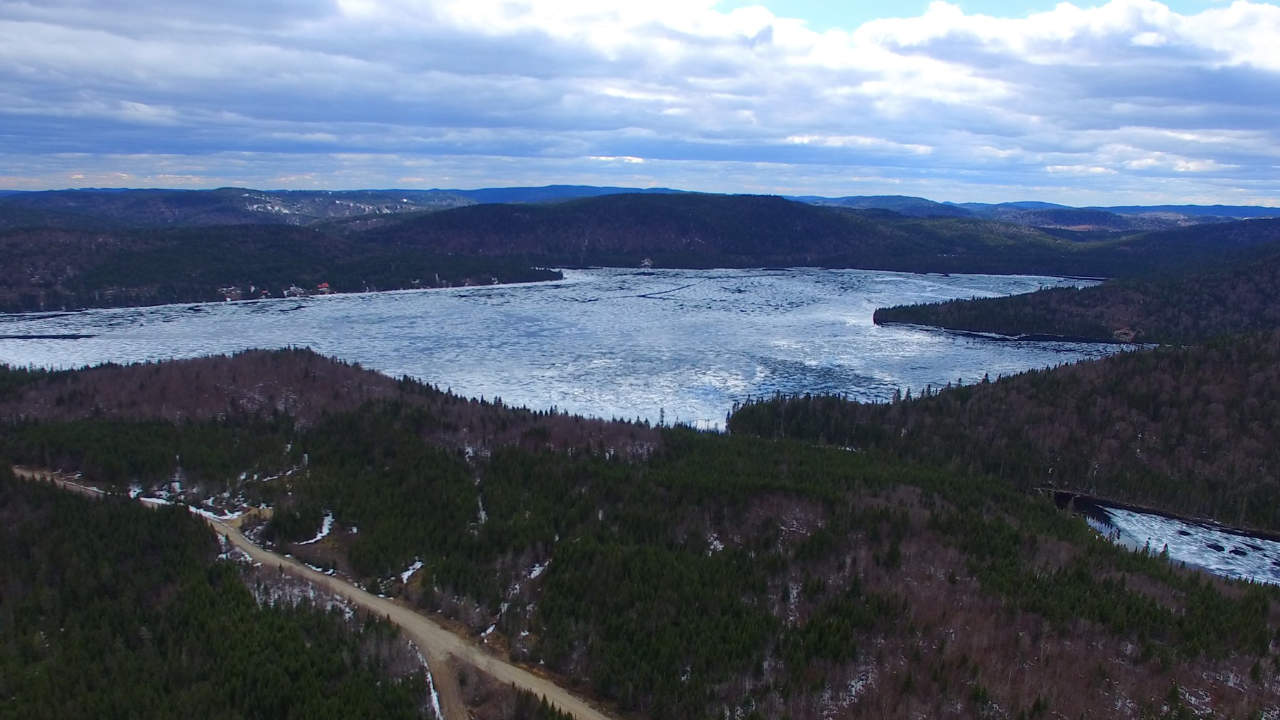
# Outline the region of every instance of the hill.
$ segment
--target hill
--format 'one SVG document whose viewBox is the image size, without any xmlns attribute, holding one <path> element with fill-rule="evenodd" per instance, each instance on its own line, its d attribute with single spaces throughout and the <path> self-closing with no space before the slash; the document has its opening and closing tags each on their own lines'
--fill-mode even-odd
<svg viewBox="0 0 1280 720">
<path fill-rule="evenodd" d="M 818 266 L 905 271 L 1127 277 L 1199 263 L 1276 239 L 1275 221 L 1209 224 L 1160 233 L 1120 233 L 1055 229 L 960 217 L 909 217 L 887 210 L 814 205 L 775 197 L 674 193 L 610 194 L 551 203 L 468 205 L 441 210 L 422 210 L 424 202 L 453 203 L 445 196 L 394 191 L 408 205 L 377 205 L 392 191 L 263 193 L 228 189 L 217 191 L 81 191 L 16 194 L 0 200 L 0 227 L 36 224 L 0 231 L 0 311 L 58 310 L 258 297 L 265 287 L 273 297 L 293 285 L 311 291 L 322 283 L 339 292 L 543 280 L 558 276 L 538 267 L 604 266 L 713 267 Z M 260 200 L 276 210 L 245 209 Z M 581 188 L 552 186 L 551 191 L 577 192 Z M 1087 213 L 1079 209 L 1025 211 Z"/>
<path fill-rule="evenodd" d="M 27 192 L 0 197 L 0 228 L 65 227 L 116 227 L 139 228 L 210 226 L 254 224 L 308 225 L 328 220 L 367 215 L 380 215 L 443 209 L 472 203 L 464 197 L 443 191 L 399 190 L 313 191 L 296 190 L 269 191 L 240 188 L 222 188 L 216 190 L 98 189 Z"/>
<path fill-rule="evenodd" d="M 973 213 L 959 206 L 937 202 L 920 197 L 883 195 L 881 196 L 852 196 L 838 197 L 804 196 L 789 197 L 789 199 L 816 205 L 834 206 L 865 210 L 887 210 L 901 215 L 913 217 L 974 217 Z"/>
<path fill-rule="evenodd" d="M 1231 210 L 1247 210 L 1243 208 L 1222 208 L 1224 214 L 1218 215 L 1206 212 L 1196 206 L 1184 206 L 1185 213 L 1164 205 L 1164 209 L 1135 206 L 1111 208 L 1103 207 L 1078 208 L 1048 203 L 1027 201 L 995 204 L 965 203 L 956 206 L 976 217 L 1033 227 L 1090 232 L 1127 233 L 1174 229 L 1186 226 L 1230 221 L 1237 218 L 1264 216 L 1263 211 L 1270 210 L 1272 215 L 1280 213 L 1274 209 L 1254 208 L 1239 216 L 1229 214 Z"/>
<path fill-rule="evenodd" d="M 1115 206 L 1098 208 L 1116 213 L 1133 215 L 1148 214 L 1166 214 L 1190 217 L 1203 217 L 1245 219 L 1280 217 L 1280 208 L 1263 206 L 1191 205 L 1157 205 L 1153 206 Z"/>
<path fill-rule="evenodd" d="M 257 602 L 250 585 L 260 594 L 275 573 L 244 571 L 219 558 L 219 545 L 205 524 L 182 508 L 150 510 L 122 498 L 87 499 L 42 484 L 14 479 L 6 462 L 0 469 L 0 689 L 5 699 L 2 715 L 14 718 L 167 717 L 180 713 L 201 717 L 352 717 L 431 718 L 427 683 L 413 649 L 380 619 L 342 615 L 306 601 Z"/>
<path fill-rule="evenodd" d="M 1103 359 L 935 392 L 889 404 L 862 404 L 831 397 L 772 398 L 749 404 L 731 415 L 730 432 L 788 437 L 891 452 L 896 456 L 945 464 L 963 472 L 991 472 L 1021 488 L 1055 486 L 1240 525 L 1280 531 L 1280 427 L 1270 421 L 1280 401 L 1280 331 L 1228 338 L 1196 347 L 1127 352 Z"/>
<path fill-rule="evenodd" d="M 474 204 L 515 204 L 546 203 L 619 194 L 692 194 L 679 189 L 575 185 L 551 185 L 534 187 L 501 187 L 470 189 L 272 190 L 225 188 L 211 190 L 127 189 L 80 189 L 37 191 L 0 191 L 0 229 L 43 227 L 166 227 L 264 223 L 306 225 L 357 217 L 373 218 L 404 213 L 420 213 Z M 828 197 L 809 195 L 788 198 L 809 204 L 865 210 L 886 210 L 910 217 L 963 217 L 984 219 L 1035 227 L 1115 232 L 1168 229 L 1201 223 L 1280 216 L 1280 209 L 1259 206 L 1187 205 L 1129 206 L 1076 208 L 1052 203 L 1030 201 L 1002 203 L 941 203 L 920 197 L 885 195 Z"/>
<path fill-rule="evenodd" d="M 602 186 L 565 185 L 549 185 L 536 187 L 519 187 L 485 188 L 466 190 L 444 190 L 439 192 L 459 196 L 480 204 L 543 203 L 616 194 L 671 194 L 687 192 L 668 188 L 633 188 Z"/>
<path fill-rule="evenodd" d="M 270 224 L 155 230 L 81 230 L 49 229 L 0 231 L 0 312 L 63 310 L 259 298 L 264 293 L 278 298 L 293 285 L 313 293 L 322 282 L 334 293 L 558 279 L 559 272 L 534 268 L 515 260 L 442 255 L 411 247 L 379 246 L 311 229 Z"/>
<path fill-rule="evenodd" d="M 1258 220 L 1146 236 L 1129 244 L 1135 253 L 1167 252 L 1171 258 L 1203 246 L 1220 248 L 1219 258 L 1193 266 L 1175 266 L 1158 275 L 1114 281 L 1083 289 L 1051 289 L 1012 297 L 953 301 L 942 303 L 877 309 L 873 319 L 878 323 L 906 323 L 1013 336 L 1058 336 L 1091 340 L 1148 343 L 1196 343 L 1227 334 L 1280 328 L 1280 220 Z"/>
<path fill-rule="evenodd" d="M 1147 233 L 1086 240 L 1066 239 L 1034 228 L 967 218 L 909 218 L 891 212 L 815 206 L 772 196 L 674 195 L 608 195 L 547 205 L 484 205 L 391 220 L 365 233 L 369 240 L 448 253 L 517 257 L 534 264 L 635 266 L 648 258 L 655 266 L 682 267 L 824 266 L 926 272 L 1017 273 L 1098 276 L 1133 275 L 1218 257 L 1225 250 L 1250 247 L 1273 239 L 1266 226 L 1234 224 L 1208 225 L 1163 234 Z"/>
<path fill-rule="evenodd" d="M 1047 501 L 1015 490 L 1006 478 L 900 459 L 885 451 L 856 452 L 799 442 L 585 421 L 455 398 L 408 380 L 394 381 L 299 351 L 60 373 L 5 372 L 0 452 L 23 464 L 58 463 L 109 489 L 130 487 L 198 504 L 240 502 L 270 505 L 275 513 L 256 537 L 317 566 L 355 578 L 364 586 L 448 617 L 497 652 L 528 662 L 615 703 L 626 717 L 682 719 L 715 716 L 817 718 L 835 716 L 1111 715 L 1119 697 L 1131 715 L 1185 712 L 1195 702 L 1219 715 L 1243 716 L 1280 702 L 1274 683 L 1278 596 L 1274 589 L 1213 580 L 1113 546 Z M 193 387 L 182 413 L 167 409 L 168 386 Z M 330 532 L 319 542 L 307 544 L 327 515 Z"/>
</svg>

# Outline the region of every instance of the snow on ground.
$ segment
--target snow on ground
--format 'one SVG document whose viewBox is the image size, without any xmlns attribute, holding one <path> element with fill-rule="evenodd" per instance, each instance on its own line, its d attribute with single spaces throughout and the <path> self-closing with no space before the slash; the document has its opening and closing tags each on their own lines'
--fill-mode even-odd
<svg viewBox="0 0 1280 720">
<path fill-rule="evenodd" d="M 835 688 L 829 683 L 825 686 L 819 700 L 822 717 L 826 720 L 847 715 L 848 709 L 854 705 L 865 692 L 876 684 L 877 675 L 875 667 L 867 666 L 857 669 L 843 690 Z"/>
<path fill-rule="evenodd" d="M 1255 537 L 1210 524 L 1193 522 L 1116 508 L 1101 506 L 1100 510 L 1106 517 L 1105 523 L 1092 518 L 1090 524 L 1114 541 L 1136 550 L 1146 549 L 1153 554 L 1159 554 L 1167 547 L 1170 560 L 1201 568 L 1224 577 L 1276 584 L 1280 584 L 1280 542 Z"/>
<path fill-rule="evenodd" d="M 411 647 L 415 650 L 424 670 L 430 694 L 432 708 L 437 718 L 443 719 L 444 717 L 440 705 L 439 696 L 435 686 L 428 662 L 422 652 L 414 643 L 410 642 Z"/>
<path fill-rule="evenodd" d="M 200 516 L 223 522 L 234 519 L 242 515 L 242 512 L 229 513 L 225 514 L 220 514 L 197 507 L 193 506 L 188 506 L 189 511 Z"/>
<path fill-rule="evenodd" d="M 332 576 L 335 575 L 335 570 L 331 569 L 326 569 L 313 565 L 309 563 L 303 562 L 304 565 L 314 571 L 328 576 Z"/>
<path fill-rule="evenodd" d="M 724 550 L 724 545 L 715 532 L 710 532 L 707 537 L 708 548 L 707 555 L 710 556 L 710 555 Z"/>
<path fill-rule="evenodd" d="M 414 560 L 416 561 L 400 574 L 401 583 L 407 583 L 411 576 L 423 567 L 423 562 L 419 560 Z"/>
<path fill-rule="evenodd" d="M 327 536 L 331 531 L 334 521 L 333 513 L 326 513 L 323 519 L 321 527 L 316 536 L 309 540 L 297 544 L 301 545 L 312 544 L 318 542 Z"/>
<path fill-rule="evenodd" d="M 326 611 L 339 610 L 349 622 L 354 617 L 356 611 L 354 605 L 343 596 L 318 587 L 311 582 L 286 575 L 274 577 L 268 582 L 245 582 L 259 604 L 278 607 L 295 606 L 305 602 Z M 253 563 L 256 567 L 261 564 Z"/>
<path fill-rule="evenodd" d="M 548 568 L 550 561 L 549 559 L 547 562 L 534 565 L 529 572 L 528 577 L 531 579 L 536 579 Z"/>
<path fill-rule="evenodd" d="M 148 505 L 154 505 L 158 506 L 165 505 L 172 505 L 174 503 L 166 499 L 150 497 L 137 497 L 136 499 L 141 502 Z"/>
</svg>

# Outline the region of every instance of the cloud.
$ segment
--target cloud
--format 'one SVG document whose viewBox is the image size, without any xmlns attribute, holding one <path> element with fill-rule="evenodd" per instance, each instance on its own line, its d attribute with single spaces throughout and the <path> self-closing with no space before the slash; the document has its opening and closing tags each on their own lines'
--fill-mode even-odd
<svg viewBox="0 0 1280 720">
<path fill-rule="evenodd" d="M 322 187 L 389 186 L 407 177 L 424 186 L 627 181 L 714 190 L 843 194 L 912 191 L 939 199 L 992 200 L 1034 196 L 1065 202 L 1140 202 L 1156 193 L 1164 200 L 1259 198 L 1280 204 L 1280 123 L 1280 6 L 1240 0 L 1187 17 L 1153 0 L 1118 0 L 1090 9 L 1063 3 L 1049 11 L 1014 19 L 965 14 L 958 6 L 936 1 L 919 17 L 880 20 L 819 33 L 758 6 L 721 13 L 712 0 L 351 0 L 191 4 L 46 0 L 0 3 L 0 132 L 10 153 L 0 156 L 0 174 L 10 186 L 61 186 L 129 171 L 135 181 L 169 179 L 184 186 L 283 183 Z"/>
</svg>

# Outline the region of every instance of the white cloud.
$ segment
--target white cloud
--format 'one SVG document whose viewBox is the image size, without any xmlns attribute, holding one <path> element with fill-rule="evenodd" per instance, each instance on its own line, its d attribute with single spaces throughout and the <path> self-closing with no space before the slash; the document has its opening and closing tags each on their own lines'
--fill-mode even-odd
<svg viewBox="0 0 1280 720">
<path fill-rule="evenodd" d="M 1092 194 L 1098 202 L 1148 192 L 1156 178 L 1169 198 L 1280 194 L 1274 169 L 1280 150 L 1280 6 L 1242 0 L 1186 17 L 1153 0 L 1116 0 L 1096 8 L 1063 4 L 1020 19 L 966 14 L 957 5 L 936 1 L 920 17 L 882 20 L 821 33 L 757 6 L 720 13 L 712 0 L 340 0 L 336 3 L 231 1 L 216 9 L 179 4 L 51 1 L 0 4 L 0 125 L 26 154 L 8 156 L 0 176 L 37 182 L 58 153 L 79 153 L 101 164 L 118 157 L 189 158 L 203 170 L 151 167 L 148 177 L 221 182 L 238 173 L 232 159 L 305 158 L 312 167 L 246 176 L 335 185 L 361 178 L 385 186 L 400 178 L 433 178 L 429 172 L 404 172 L 405 163 L 440 160 L 452 177 L 473 177 L 483 185 L 554 169 L 542 182 L 583 182 L 605 168 L 644 167 L 645 179 L 668 185 L 731 190 L 771 187 L 788 177 L 798 192 L 876 192 L 870 177 L 964 199 L 1005 191 L 1024 197 L 1033 190 L 1051 201 Z M 68 182 L 65 167 L 48 176 L 48 183 Z M 763 166 L 774 178 L 753 180 L 750 171 Z M 341 158 L 363 157 L 358 174 Z"/>
<path fill-rule="evenodd" d="M 633 156 L 589 156 L 588 159 L 603 162 L 619 162 L 627 164 L 644 164 L 646 159 Z"/>
<path fill-rule="evenodd" d="M 1109 168 L 1098 166 L 1070 165 L 1051 165 L 1045 167 L 1046 172 L 1058 174 L 1079 175 L 1109 175 L 1114 174 L 1117 172 Z"/>
</svg>

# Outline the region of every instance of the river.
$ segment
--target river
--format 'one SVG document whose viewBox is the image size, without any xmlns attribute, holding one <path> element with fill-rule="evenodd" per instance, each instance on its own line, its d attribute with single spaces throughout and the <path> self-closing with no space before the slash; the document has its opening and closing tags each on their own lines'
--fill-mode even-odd
<svg viewBox="0 0 1280 720">
<path fill-rule="evenodd" d="M 1093 528 L 1112 541 L 1133 550 L 1166 555 L 1170 561 L 1196 567 L 1224 577 L 1280 585 L 1280 544 L 1273 535 L 1251 533 L 1210 522 L 1181 518 L 1109 505 L 1098 501 L 1078 500 L 1075 506 Z"/>
</svg>

